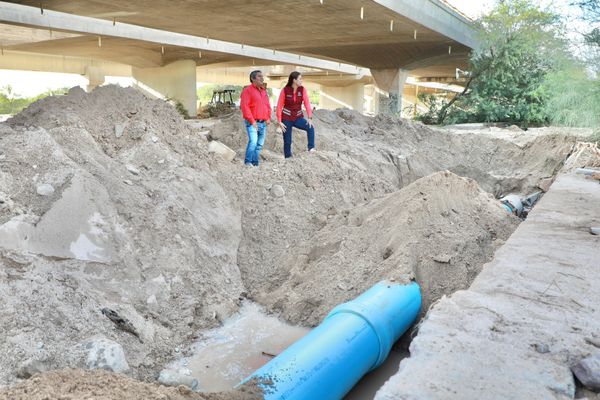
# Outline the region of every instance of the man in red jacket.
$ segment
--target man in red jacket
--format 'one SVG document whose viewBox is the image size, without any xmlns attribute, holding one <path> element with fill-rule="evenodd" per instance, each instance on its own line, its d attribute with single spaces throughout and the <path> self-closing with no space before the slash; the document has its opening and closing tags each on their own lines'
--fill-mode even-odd
<svg viewBox="0 0 600 400">
<path fill-rule="evenodd" d="M 251 165 L 258 166 L 259 162 L 259 155 L 265 140 L 266 130 L 266 126 L 270 124 L 271 112 L 271 108 L 266 88 L 264 86 L 264 78 L 261 71 L 255 70 L 250 73 L 250 79 L 251 85 L 245 87 L 241 93 L 240 104 L 248 136 L 248 142 L 244 161 L 246 165 Z"/>
</svg>

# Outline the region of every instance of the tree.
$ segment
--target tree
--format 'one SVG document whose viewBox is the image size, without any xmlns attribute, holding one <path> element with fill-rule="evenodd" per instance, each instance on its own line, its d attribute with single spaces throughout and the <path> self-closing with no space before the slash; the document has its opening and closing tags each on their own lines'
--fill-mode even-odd
<svg viewBox="0 0 600 400">
<path fill-rule="evenodd" d="M 478 21 L 481 47 L 472 53 L 470 60 L 470 76 L 466 83 L 464 91 L 442 105 L 438 113 L 437 123 L 478 122 L 503 122 L 525 126 L 543 124 L 548 120 L 543 108 L 548 95 L 543 86 L 546 75 L 553 70 L 555 60 L 567 53 L 567 45 L 563 38 L 563 30 L 557 15 L 525 0 L 500 0 L 491 12 Z"/>
<path fill-rule="evenodd" d="M 583 19 L 596 24 L 600 22 L 600 0 L 580 0 L 572 4 L 580 6 L 583 12 Z M 600 28 L 594 27 L 588 32 L 584 33 L 585 38 L 588 43 L 600 47 Z"/>
</svg>

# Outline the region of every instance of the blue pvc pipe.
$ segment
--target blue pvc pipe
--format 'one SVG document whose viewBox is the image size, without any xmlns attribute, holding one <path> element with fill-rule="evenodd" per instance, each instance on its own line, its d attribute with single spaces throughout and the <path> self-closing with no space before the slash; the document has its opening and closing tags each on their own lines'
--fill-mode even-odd
<svg viewBox="0 0 600 400">
<path fill-rule="evenodd" d="M 421 298 L 419 286 L 415 283 L 403 285 L 383 280 L 352 301 L 339 305 L 332 310 L 320 325 L 254 373 L 243 382 L 256 378 L 265 393 L 265 399 L 298 400 L 318 399 L 322 400 L 343 398 L 364 375 L 382 364 L 387 357 L 393 345 L 415 320 L 420 310 Z"/>
</svg>

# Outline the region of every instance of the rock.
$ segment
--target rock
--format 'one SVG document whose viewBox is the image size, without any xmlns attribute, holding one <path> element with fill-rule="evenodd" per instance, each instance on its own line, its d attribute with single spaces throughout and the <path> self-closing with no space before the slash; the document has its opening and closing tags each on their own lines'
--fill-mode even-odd
<svg viewBox="0 0 600 400">
<path fill-rule="evenodd" d="M 273 185 L 271 189 L 271 193 L 274 194 L 272 195 L 279 198 L 284 196 L 285 195 L 285 191 L 282 186 L 275 184 L 277 185 Z"/>
<path fill-rule="evenodd" d="M 586 337 L 584 339 L 587 343 L 599 348 L 600 348 L 600 341 L 599 339 Z"/>
<path fill-rule="evenodd" d="M 127 372 L 129 368 L 122 346 L 118 343 L 103 337 L 99 337 L 91 340 L 86 343 L 85 346 L 87 353 L 86 367 L 89 369 L 103 369 L 119 373 Z"/>
<path fill-rule="evenodd" d="M 581 360 L 578 363 L 571 367 L 573 373 L 585 387 L 596 391 L 600 390 L 600 353 L 596 353 L 596 354 Z"/>
<path fill-rule="evenodd" d="M 133 324 L 126 318 L 122 316 L 117 312 L 111 309 L 107 308 L 102 308 L 101 313 L 113 322 L 116 326 L 119 329 L 132 334 L 137 337 L 140 338 L 138 333 Z"/>
<path fill-rule="evenodd" d="M 123 135 L 124 130 L 126 126 L 127 125 L 123 123 L 121 124 L 115 124 L 114 128 L 115 134 L 116 137 L 119 138 Z"/>
<path fill-rule="evenodd" d="M 337 286 L 337 288 L 343 291 L 348 291 L 353 289 L 353 285 L 347 286 L 341 283 L 340 282 Z"/>
<path fill-rule="evenodd" d="M 553 182 L 553 178 L 551 177 L 547 177 L 549 178 L 544 178 L 539 181 L 538 186 L 539 188 L 545 192 L 547 192 Z"/>
<path fill-rule="evenodd" d="M 197 379 L 190 376 L 184 375 L 169 369 L 165 369 L 160 372 L 158 380 L 160 383 L 166 386 L 178 386 L 182 385 L 186 386 L 195 391 L 199 389 L 199 383 Z"/>
<path fill-rule="evenodd" d="M 210 142 L 209 141 L 208 150 L 209 153 L 214 153 L 220 155 L 224 159 L 228 161 L 232 161 L 235 157 L 236 154 L 234 150 L 231 149 L 222 143 L 214 140 Z"/>
<path fill-rule="evenodd" d="M 55 190 L 54 189 L 52 185 L 48 184 L 41 184 L 39 185 L 38 185 L 36 190 L 39 195 L 44 196 L 48 196 L 54 193 Z"/>
<path fill-rule="evenodd" d="M 123 180 L 124 183 L 131 186 L 132 184 L 133 186 L 133 182 L 130 180 L 127 179 Z"/>
<path fill-rule="evenodd" d="M 164 164 L 165 160 L 164 159 L 160 159 L 159 161 L 158 159 L 158 164 Z"/>
<path fill-rule="evenodd" d="M 36 373 L 40 373 L 48 371 L 52 369 L 47 360 L 28 359 L 17 369 L 16 376 L 21 379 L 27 379 L 36 374 Z"/>
<path fill-rule="evenodd" d="M 538 353 L 544 354 L 550 352 L 550 349 L 548 345 L 547 344 L 543 344 L 537 343 L 533 345 L 535 349 Z"/>
<path fill-rule="evenodd" d="M 151 140 L 153 143 L 157 143 L 159 139 L 157 136 L 153 136 L 152 135 Z"/>
<path fill-rule="evenodd" d="M 130 164 L 127 164 L 126 167 L 129 172 L 135 175 L 139 175 L 140 174 L 140 170 L 134 166 Z"/>
<path fill-rule="evenodd" d="M 208 140 L 209 135 L 210 137 L 210 132 L 209 130 L 205 130 L 203 131 L 199 131 L 198 134 L 201 138 Z"/>
<path fill-rule="evenodd" d="M 600 235 L 600 227 L 590 227 L 590 233 L 593 235 Z"/>
<path fill-rule="evenodd" d="M 451 259 L 451 258 L 449 255 L 445 254 L 441 254 L 433 257 L 433 260 L 439 263 L 450 263 Z"/>
</svg>

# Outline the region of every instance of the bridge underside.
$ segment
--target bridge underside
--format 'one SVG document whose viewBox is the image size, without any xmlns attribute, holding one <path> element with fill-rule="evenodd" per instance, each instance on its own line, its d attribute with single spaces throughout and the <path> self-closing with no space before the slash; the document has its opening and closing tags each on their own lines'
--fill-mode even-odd
<svg viewBox="0 0 600 400">
<path fill-rule="evenodd" d="M 451 10 L 442 8 L 436 0 L 430 0 L 422 4 L 433 9 L 422 12 L 441 12 L 443 18 L 426 26 L 385 5 L 386 1 L 336 0 L 316 0 L 301 5 L 291 0 L 216 1 L 212 0 L 137 1 L 127 3 L 115 0 L 95 0 L 85 1 L 49 0 L 42 3 L 27 0 L 0 3 L 9 6 L 28 6 L 26 13 L 36 13 L 37 18 L 4 20 L 0 14 L 0 35 L 3 50 L 32 54 L 78 57 L 112 62 L 142 69 L 164 67 L 181 60 L 193 61 L 198 68 L 233 63 L 249 67 L 260 65 L 298 65 L 332 73 L 372 77 L 370 71 L 390 70 L 405 71 L 413 78 L 434 79 L 454 77 L 457 68 L 466 69 L 469 52 L 474 42 L 471 36 L 450 31 L 460 25 L 464 31 L 472 32 L 469 22 Z M 116 27 L 113 35 L 109 27 L 97 35 L 92 23 L 70 25 L 70 18 L 86 17 Z M 139 39 L 152 36 L 151 30 L 158 30 L 177 38 L 181 34 L 193 39 L 183 42 Z M 43 19 L 52 12 L 60 12 L 61 23 L 49 30 Z M 123 35 L 127 26 L 149 30 L 147 36 Z M 407 5 L 407 15 L 416 10 Z M 219 41 L 227 42 L 225 47 L 214 43 Z M 383 90 L 398 92 L 394 86 Z M 245 51 L 256 47 L 260 51 Z M 400 91 L 405 82 L 400 79 Z"/>
</svg>

